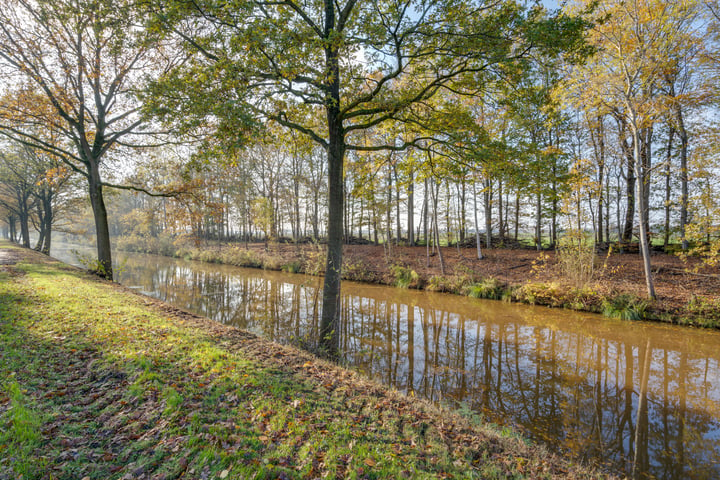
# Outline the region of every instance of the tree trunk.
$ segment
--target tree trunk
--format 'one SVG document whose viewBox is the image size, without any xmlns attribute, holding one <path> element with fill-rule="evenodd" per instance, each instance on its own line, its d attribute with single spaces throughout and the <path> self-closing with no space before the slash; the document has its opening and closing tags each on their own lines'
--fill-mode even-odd
<svg viewBox="0 0 720 480">
<path fill-rule="evenodd" d="M 542 198 L 541 193 L 538 192 L 536 195 L 536 215 L 535 238 L 536 250 L 542 250 L 542 227 L 541 223 L 542 219 Z"/>
<path fill-rule="evenodd" d="M 636 195 L 637 209 L 637 214 L 639 226 L 640 248 L 643 260 L 643 265 L 648 295 L 649 298 L 654 299 L 656 298 L 651 268 L 649 244 L 644 218 L 647 207 L 645 203 L 645 193 L 644 189 L 648 187 L 642 180 L 637 183 L 638 190 Z M 638 178 L 642 178 L 643 166 L 643 160 L 640 145 L 640 130 L 634 125 L 632 125 L 633 143 L 634 143 L 633 154 L 635 158 L 634 165 L 635 174 Z"/>
<path fill-rule="evenodd" d="M 23 247 L 30 248 L 29 225 L 29 213 L 27 212 L 27 208 L 23 209 L 21 205 L 21 210 L 18 216 L 21 232 L 21 243 Z"/>
<path fill-rule="evenodd" d="M 423 234 L 425 243 L 429 246 L 428 219 L 428 181 L 425 177 L 424 184 L 424 189 L 423 212 L 423 227 L 424 229 Z"/>
<path fill-rule="evenodd" d="M 646 208 L 643 214 L 642 220 L 645 225 L 645 230 L 648 237 L 648 241 L 650 241 L 649 207 L 650 203 L 650 191 L 652 167 L 652 142 L 654 131 L 653 127 L 651 126 L 642 130 L 641 168 L 642 177 L 638 177 L 644 186 L 643 193 L 645 195 L 644 202 Z"/>
<path fill-rule="evenodd" d="M 392 221 L 391 217 L 392 207 L 392 170 L 388 165 L 387 183 L 386 216 L 386 228 L 385 232 L 386 240 L 386 247 L 390 247 L 392 236 Z"/>
<path fill-rule="evenodd" d="M 482 251 L 480 244 L 480 236 L 478 218 L 478 212 L 476 182 L 477 181 L 473 180 L 473 189 L 474 209 L 473 207 L 474 215 L 474 221 L 475 235 L 477 254 L 477 259 L 483 259 Z"/>
<path fill-rule="evenodd" d="M 488 249 L 492 248 L 492 187 L 490 179 L 486 179 L 484 183 L 484 210 L 485 216 L 486 244 L 486 248 Z"/>
<path fill-rule="evenodd" d="M 502 180 L 498 180 L 498 217 L 499 231 L 500 243 L 504 242 L 505 236 L 505 228 L 503 210 L 503 185 Z"/>
<path fill-rule="evenodd" d="M 433 218 L 435 242 L 437 249 L 441 272 L 442 275 L 445 275 L 445 266 L 440 244 L 439 230 L 438 219 L 438 201 L 440 186 L 440 181 L 433 181 L 430 186 L 432 194 L 433 208 Z M 435 183 L 435 188 L 433 188 L 432 183 Z"/>
<path fill-rule="evenodd" d="M 461 194 L 459 199 L 460 205 L 459 211 L 460 219 L 459 242 L 463 242 L 465 240 L 467 227 L 466 222 L 466 218 L 467 214 L 466 209 L 466 205 L 467 187 L 465 178 L 463 177 L 461 181 Z"/>
<path fill-rule="evenodd" d="M 520 204 L 520 195 L 518 190 L 515 199 L 515 209 L 514 213 L 515 217 L 514 230 L 514 239 L 517 243 L 518 239 L 519 233 Z"/>
<path fill-rule="evenodd" d="M 398 181 L 398 177 L 396 165 L 393 165 L 393 172 L 395 183 L 395 187 L 396 225 L 396 245 L 400 244 L 402 236 L 401 220 L 400 195 L 400 182 Z"/>
<path fill-rule="evenodd" d="M 95 161 L 89 161 L 89 194 L 94 216 L 98 257 L 97 271 L 95 273 L 104 278 L 112 281 L 113 275 L 110 239 L 107 216 L 107 211 L 104 202 L 103 189 L 99 173 L 99 167 Z"/>
<path fill-rule="evenodd" d="M 680 234 L 683 250 L 687 250 L 688 246 L 688 242 L 685 236 L 685 232 L 688 221 L 688 198 L 689 193 L 688 188 L 688 134 L 684 123 L 684 119 L 681 106 L 679 104 L 676 108 L 676 115 L 678 132 L 680 140 L 680 181 L 681 185 L 680 208 Z"/>
<path fill-rule="evenodd" d="M 14 215 L 9 215 L 8 217 L 9 233 L 9 240 L 13 242 L 13 243 L 17 243 L 17 242 L 16 219 Z"/>
<path fill-rule="evenodd" d="M 413 172 L 411 169 L 409 173 L 408 196 L 408 242 L 409 246 L 415 246 L 414 227 L 414 183 Z"/>
<path fill-rule="evenodd" d="M 45 227 L 44 225 L 45 235 L 44 242 L 42 246 L 40 251 L 46 255 L 50 255 L 52 235 L 52 227 L 53 223 L 54 215 L 52 204 L 52 198 L 53 194 L 51 193 L 47 195 L 43 199 L 45 214 L 44 218 L 45 222 Z"/>
<path fill-rule="evenodd" d="M 627 208 L 625 214 L 625 221 L 621 239 L 625 243 L 632 241 L 633 231 L 633 227 L 635 215 L 635 191 L 636 175 L 634 165 L 633 167 L 634 161 L 631 155 L 626 155 L 626 163 L 627 167 L 626 178 L 626 192 Z"/>
<path fill-rule="evenodd" d="M 604 177 L 605 171 L 605 147 L 604 120 L 601 114 L 597 119 L 596 128 L 591 128 L 591 138 L 593 143 L 598 170 L 597 169 L 598 181 L 598 193 L 597 216 L 596 222 L 597 228 L 596 241 L 601 244 L 605 239 L 605 235 L 609 235 L 609 232 L 604 231 L 603 219 L 604 197 L 604 185 L 605 181 Z"/>
<path fill-rule="evenodd" d="M 674 127 L 671 126 L 669 129 L 666 153 L 665 170 L 665 183 L 664 222 L 663 245 L 667 249 L 670 239 L 670 231 L 671 201 L 671 176 L 672 150 L 675 131 Z"/>
<path fill-rule="evenodd" d="M 344 131 L 340 114 L 340 74 L 338 48 L 337 43 L 328 41 L 325 50 L 326 69 L 328 74 L 328 88 L 325 103 L 328 132 L 328 238 L 327 259 L 322 302 L 323 307 L 321 317 L 319 347 L 329 358 L 337 358 L 339 353 L 340 302 L 343 226 L 343 169 L 345 144 Z M 335 26 L 334 0 L 325 0 L 325 27 L 324 35 L 327 40 L 334 34 Z"/>
<path fill-rule="evenodd" d="M 45 240 L 46 229 L 45 228 L 46 223 L 45 220 L 44 202 L 42 202 L 43 198 L 43 194 L 39 194 L 37 199 L 40 200 L 37 204 L 38 228 L 39 232 L 38 239 L 34 248 L 37 251 L 41 251 Z"/>
</svg>

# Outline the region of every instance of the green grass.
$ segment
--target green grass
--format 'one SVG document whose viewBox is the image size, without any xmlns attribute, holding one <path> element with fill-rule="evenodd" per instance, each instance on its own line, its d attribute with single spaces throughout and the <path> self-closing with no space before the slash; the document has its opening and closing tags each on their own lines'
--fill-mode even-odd
<svg viewBox="0 0 720 480">
<path fill-rule="evenodd" d="M 602 314 L 608 317 L 626 320 L 637 321 L 645 318 L 648 307 L 647 302 L 632 295 L 626 294 L 621 294 L 614 297 L 607 299 L 602 302 Z"/>
<path fill-rule="evenodd" d="M 343 478 L 565 478 L 568 467 L 575 478 L 590 478 L 594 475 L 568 465 L 509 436 L 474 425 L 455 415 L 387 390 L 360 377 L 295 350 L 271 344 L 234 329 L 206 320 L 177 314 L 145 298 L 70 268 L 48 262 L 22 264 L 2 273 L 0 299 L 0 379 L 5 379 L 0 395 L 0 478 L 47 479 L 117 479 L 125 477 L 159 478 Z M 44 257 L 27 252 L 37 262 Z"/>
<path fill-rule="evenodd" d="M 478 282 L 472 283 L 465 288 L 466 294 L 471 297 L 476 298 L 493 299 L 498 300 L 502 298 L 504 291 L 503 285 L 497 280 L 493 278 L 488 278 Z"/>
</svg>

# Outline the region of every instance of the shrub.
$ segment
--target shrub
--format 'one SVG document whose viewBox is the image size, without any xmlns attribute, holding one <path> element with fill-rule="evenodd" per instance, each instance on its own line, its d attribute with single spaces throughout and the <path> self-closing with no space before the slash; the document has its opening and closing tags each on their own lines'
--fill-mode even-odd
<svg viewBox="0 0 720 480">
<path fill-rule="evenodd" d="M 262 262 L 258 255 L 254 251 L 238 247 L 234 247 L 223 252 L 221 256 L 222 262 L 230 265 L 255 268 L 262 266 Z"/>
<path fill-rule="evenodd" d="M 412 286 L 417 288 L 419 281 L 419 275 L 413 269 L 399 265 L 393 265 L 389 268 L 394 278 L 394 285 L 400 288 L 408 288 Z"/>
<path fill-rule="evenodd" d="M 572 230 L 559 240 L 559 244 L 557 250 L 557 261 L 563 275 L 569 284 L 577 288 L 581 288 L 587 285 L 592 279 L 594 274 L 595 254 L 594 242 L 586 236 L 584 232 L 576 230 Z"/>
<path fill-rule="evenodd" d="M 282 257 L 268 253 L 262 254 L 261 260 L 262 264 L 262 268 L 266 270 L 281 270 L 283 265 L 283 261 Z"/>
<path fill-rule="evenodd" d="M 292 273 L 300 273 L 302 268 L 302 266 L 301 262 L 296 260 L 282 265 L 281 269 L 283 272 Z"/>
<path fill-rule="evenodd" d="M 354 262 L 352 262 L 345 260 L 342 269 L 342 279 L 347 280 L 365 282 L 376 282 L 377 278 L 375 273 L 369 270 L 367 265 L 361 260 Z"/>
<path fill-rule="evenodd" d="M 694 295 L 688 303 L 685 309 L 690 315 L 690 318 L 685 321 L 699 326 L 715 328 L 720 326 L 720 299 L 709 299 Z"/>
<path fill-rule="evenodd" d="M 504 291 L 502 284 L 497 280 L 493 278 L 487 278 L 479 282 L 470 284 L 463 289 L 466 295 L 474 298 L 495 299 L 501 299 Z"/>
<path fill-rule="evenodd" d="M 304 257 L 305 267 L 305 273 L 312 275 L 324 274 L 327 260 L 327 254 L 324 248 L 320 244 L 315 244 L 315 249 L 308 249 L 307 256 Z"/>
<path fill-rule="evenodd" d="M 532 304 L 547 305 L 555 307 L 559 307 L 564 305 L 566 301 L 566 291 L 555 281 L 550 283 L 528 283 L 517 288 L 512 292 L 515 299 L 521 302 Z"/>
<path fill-rule="evenodd" d="M 602 304 L 602 314 L 611 318 L 616 318 L 624 320 L 631 320 L 636 321 L 645 318 L 648 305 L 645 301 L 633 295 L 627 294 L 622 294 L 615 297 L 604 300 Z"/>
</svg>

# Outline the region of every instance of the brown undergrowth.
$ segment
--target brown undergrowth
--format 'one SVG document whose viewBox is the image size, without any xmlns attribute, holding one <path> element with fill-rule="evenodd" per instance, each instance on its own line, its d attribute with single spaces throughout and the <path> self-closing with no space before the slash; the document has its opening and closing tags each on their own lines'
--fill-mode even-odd
<svg viewBox="0 0 720 480">
<path fill-rule="evenodd" d="M 554 252 L 522 249 L 484 249 L 482 260 L 477 260 L 474 249 L 467 248 L 443 247 L 443 270 L 437 253 L 428 256 L 425 247 L 346 245 L 344 249 L 343 279 L 429 290 L 601 313 L 613 317 L 650 320 L 713 328 L 720 328 L 720 266 L 704 266 L 695 258 L 681 259 L 677 256 L 654 252 L 652 257 L 653 275 L 658 298 L 653 301 L 646 300 L 645 283 L 641 259 L 638 254 L 611 252 L 597 255 L 591 281 L 580 287 L 567 276 L 567 268 Z M 321 275 L 324 267 L 323 246 L 312 244 L 275 244 L 265 251 L 263 244 L 227 245 L 208 244 L 203 246 L 176 250 L 176 256 L 202 261 Z M 486 285 L 492 285 L 492 289 L 486 293 Z"/>
</svg>

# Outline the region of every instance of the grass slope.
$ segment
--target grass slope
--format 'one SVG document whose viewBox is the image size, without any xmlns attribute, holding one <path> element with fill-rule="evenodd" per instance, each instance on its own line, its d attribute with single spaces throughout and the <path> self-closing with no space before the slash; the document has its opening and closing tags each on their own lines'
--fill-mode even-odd
<svg viewBox="0 0 720 480">
<path fill-rule="evenodd" d="M 596 478 L 593 473 L 568 464 L 514 438 L 504 437 L 465 419 L 374 384 L 356 374 L 321 361 L 304 352 L 273 344 L 241 331 L 178 310 L 29 251 L 0 243 L 0 295 L 0 479 L 71 479 L 354 478 Z"/>
</svg>

